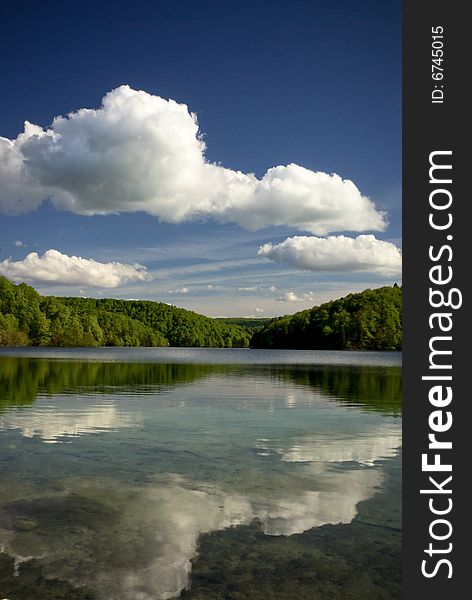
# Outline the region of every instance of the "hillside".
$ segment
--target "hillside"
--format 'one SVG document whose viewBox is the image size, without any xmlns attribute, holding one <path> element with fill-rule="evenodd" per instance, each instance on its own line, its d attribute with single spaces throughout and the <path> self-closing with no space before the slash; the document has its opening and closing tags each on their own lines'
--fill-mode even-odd
<svg viewBox="0 0 472 600">
<path fill-rule="evenodd" d="M 87 298 L 42 296 L 32 287 L 24 283 L 16 285 L 4 277 L 0 277 L 0 345 L 35 346 L 176 346 L 199 347 L 248 347 L 251 333 L 248 329 L 235 325 L 224 323 L 196 313 L 158 302 Z"/>
<path fill-rule="evenodd" d="M 250 330 L 253 332 L 254 331 L 261 328 L 268 323 L 272 319 L 269 317 L 217 317 L 216 320 L 223 323 L 240 326 Z"/>
<path fill-rule="evenodd" d="M 401 287 L 396 286 L 365 291 L 347 296 L 295 314 L 274 319 L 253 334 L 250 347 L 259 348 L 342 349 L 381 350 L 402 350 L 402 294 Z"/>
<path fill-rule="evenodd" d="M 199 347 L 241 347 L 268 348 L 398 350 L 402 347 L 402 291 L 398 286 L 367 290 L 297 313 L 273 319 L 214 319 L 183 309 L 152 301 L 43 296 L 26 283 L 16 285 L 0 275 L 0 345 L 11 346 L 176 346 Z"/>
</svg>

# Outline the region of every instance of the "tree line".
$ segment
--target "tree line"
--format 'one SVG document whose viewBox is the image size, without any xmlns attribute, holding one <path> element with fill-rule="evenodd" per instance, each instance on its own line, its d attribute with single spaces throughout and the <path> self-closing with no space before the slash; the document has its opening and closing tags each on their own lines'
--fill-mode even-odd
<svg viewBox="0 0 472 600">
<path fill-rule="evenodd" d="M 251 335 L 246 328 L 231 324 L 227 324 L 196 313 L 162 303 L 149 301 L 43 296 L 30 286 L 24 283 L 17 285 L 0 275 L 0 345 L 33 346 L 173 346 L 202 347 L 248 347 Z"/>
<path fill-rule="evenodd" d="M 175 346 L 198 347 L 244 347 L 285 349 L 325 349 L 400 350 L 402 346 L 402 292 L 399 286 L 370 289 L 290 315 L 268 320 L 214 319 L 183 309 L 152 301 L 43 296 L 25 282 L 17 285 L 0 275 L 0 345 L 9 346 Z"/>
<path fill-rule="evenodd" d="M 396 283 L 393 287 L 384 287 L 377 289 L 370 289 L 341 298 L 304 311 L 274 319 L 253 334 L 250 346 L 257 348 L 311 349 L 348 350 L 402 350 L 402 290 Z"/>
</svg>

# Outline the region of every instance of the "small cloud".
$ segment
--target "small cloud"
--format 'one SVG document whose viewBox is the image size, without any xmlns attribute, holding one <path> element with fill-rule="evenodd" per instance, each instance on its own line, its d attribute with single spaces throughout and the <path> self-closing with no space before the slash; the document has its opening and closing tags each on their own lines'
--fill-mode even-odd
<svg viewBox="0 0 472 600">
<path fill-rule="evenodd" d="M 15 246 L 19 248 L 20 247 L 26 247 L 26 244 L 20 240 L 16 240 L 14 243 Z"/>
<path fill-rule="evenodd" d="M 190 291 L 189 288 L 185 287 L 181 287 L 173 290 L 168 290 L 168 293 L 171 294 L 186 294 Z"/>
<path fill-rule="evenodd" d="M 262 313 L 265 311 L 263 310 L 265 309 L 256 307 L 255 310 L 256 313 Z"/>
<path fill-rule="evenodd" d="M 354 238 L 341 235 L 324 238 L 309 236 L 296 236 L 288 238 L 283 242 L 275 245 L 268 243 L 260 247 L 258 254 L 274 261 L 288 264 L 297 268 L 317 272 L 370 272 L 389 277 L 401 274 L 402 260 L 401 251 L 392 243 L 376 239 L 374 235 L 360 235 Z"/>
<path fill-rule="evenodd" d="M 27 255 L 24 260 L 16 261 L 9 259 L 0 262 L 0 274 L 17 281 L 22 281 L 30 283 L 53 283 L 69 285 L 82 285 L 106 288 L 114 288 L 128 281 L 143 281 L 151 279 L 145 267 L 138 264 L 133 265 L 116 262 L 102 263 L 91 259 L 87 259 L 75 256 L 69 256 L 54 249 L 49 249 L 41 256 L 34 252 Z"/>
<path fill-rule="evenodd" d="M 258 290 L 259 289 L 258 286 L 254 286 L 250 287 L 238 287 L 238 289 L 239 291 L 254 292 Z"/>
<path fill-rule="evenodd" d="M 311 291 L 307 293 L 298 294 L 292 291 L 284 293 L 281 297 L 277 298 L 277 302 L 305 302 L 314 298 L 314 293 Z"/>
<path fill-rule="evenodd" d="M 285 292 L 283 296 L 277 299 L 277 301 L 282 302 L 295 302 L 300 301 L 300 299 L 295 292 Z"/>
<path fill-rule="evenodd" d="M 269 288 L 269 290 L 271 293 L 275 293 L 273 292 L 277 291 L 277 287 L 273 285 L 272 284 Z"/>
</svg>

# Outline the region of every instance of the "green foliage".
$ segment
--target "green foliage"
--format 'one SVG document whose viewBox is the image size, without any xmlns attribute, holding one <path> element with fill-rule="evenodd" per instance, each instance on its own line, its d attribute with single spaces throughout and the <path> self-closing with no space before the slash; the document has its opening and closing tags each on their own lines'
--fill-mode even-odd
<svg viewBox="0 0 472 600">
<path fill-rule="evenodd" d="M 251 341 L 251 346 L 257 348 L 341 349 L 380 350 L 402 350 L 402 289 L 396 285 L 372 290 L 368 289 L 361 293 L 349 295 L 343 298 L 295 314 L 274 319 L 261 329 L 255 332 Z"/>
<path fill-rule="evenodd" d="M 25 284 L 15 285 L 4 277 L 0 277 L 0 345 L 71 346 L 169 346 L 212 347 L 248 347 L 251 334 L 246 328 L 221 322 L 190 311 L 151 301 L 131 301 L 110 299 L 42 297 L 31 287 Z"/>
<path fill-rule="evenodd" d="M 253 317 L 255 318 L 247 317 L 222 317 L 215 319 L 220 322 L 228 324 L 237 325 L 254 331 L 261 328 L 268 323 L 271 319 L 267 317 Z"/>
<path fill-rule="evenodd" d="M 42 297 L 31 287 L 25 284 L 16 285 L 0 276 L 0 345 L 71 346 L 167 346 L 206 347 L 248 347 L 249 343 L 256 348 L 347 349 L 382 350 L 400 350 L 402 343 L 402 327 L 401 323 L 402 297 L 401 288 L 397 286 L 364 291 L 292 315 L 270 320 L 256 319 L 212 319 L 196 313 L 165 304 L 149 301 L 131 301 L 112 299 Z"/>
<path fill-rule="evenodd" d="M 0 314 L 0 345 L 7 346 L 23 346 L 28 344 L 28 338 L 27 334 L 19 330 L 18 319 L 11 314 L 4 315 Z"/>
</svg>

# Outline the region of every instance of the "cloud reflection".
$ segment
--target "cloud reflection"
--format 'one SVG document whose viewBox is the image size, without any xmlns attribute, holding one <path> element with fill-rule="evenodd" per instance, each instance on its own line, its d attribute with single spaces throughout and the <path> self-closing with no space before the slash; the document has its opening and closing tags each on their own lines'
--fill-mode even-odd
<svg viewBox="0 0 472 600">
<path fill-rule="evenodd" d="M 54 405 L 42 406 L 37 410 L 30 410 L 26 413 L 20 410 L 11 410 L 8 414 L 3 416 L 0 425 L 0 432 L 9 429 L 17 429 L 21 431 L 22 436 L 29 438 L 38 437 L 45 443 L 63 443 L 84 434 L 99 433 L 105 431 L 114 431 L 124 428 L 135 428 L 142 425 L 143 417 L 138 412 L 125 411 L 112 402 L 106 402 L 101 395 L 99 403 L 94 404 L 89 398 L 85 399 L 74 398 L 74 408 L 68 406 L 67 397 L 57 396 Z"/>
<path fill-rule="evenodd" d="M 230 490 L 174 474 L 168 474 L 153 478 L 149 485 L 133 487 L 111 479 L 90 478 L 85 480 L 76 478 L 63 482 L 64 488 L 48 499 L 47 504 L 65 503 L 72 498 L 84 507 L 91 503 L 99 503 L 102 509 L 97 516 L 92 510 L 85 528 L 70 526 L 77 521 L 73 513 L 59 525 L 60 531 L 41 521 L 41 511 L 35 513 L 41 535 L 35 542 L 36 553 L 43 555 L 43 565 L 48 576 L 66 579 L 74 584 L 91 586 L 101 600 L 167 600 L 177 596 L 190 585 L 191 564 L 196 555 L 199 536 L 237 525 L 248 525 L 257 518 L 265 534 L 274 536 L 295 534 L 326 524 L 350 523 L 357 513 L 357 504 L 373 496 L 383 483 L 382 469 L 368 466 L 387 455 L 392 457 L 400 441 L 399 434 L 382 437 L 385 432 L 379 429 L 378 438 L 373 435 L 358 444 L 354 436 L 323 447 L 312 438 L 298 441 L 296 453 L 293 446 L 279 452 L 280 460 L 293 463 L 294 472 L 286 472 L 286 486 L 275 491 L 266 484 L 271 475 L 262 472 L 257 481 L 248 481 L 245 490 Z M 119 569 L 111 567 L 102 546 L 135 557 Z M 118 522 L 109 524 L 102 520 L 100 513 L 107 514 L 116 511 Z M 272 447 L 270 440 L 264 440 L 265 447 Z M 63 556 L 68 556 L 68 566 L 64 565 Z M 17 532 L 13 538 L 12 549 L 16 538 L 22 534 Z M 300 469 L 305 476 L 295 476 Z"/>
<path fill-rule="evenodd" d="M 150 394 L 146 398 L 121 394 L 58 395 L 42 398 L 30 408 L 11 408 L 3 415 L 1 429 L 18 429 L 25 438 L 37 437 L 45 443 L 69 442 L 79 436 L 128 429 L 141 432 L 134 438 L 127 432 L 100 446 L 101 453 L 120 466 L 114 471 L 105 459 L 84 463 L 81 471 L 90 477 L 73 477 L 55 463 L 68 464 L 62 447 L 46 448 L 47 453 L 31 452 L 29 443 L 21 455 L 35 473 L 50 456 L 52 479 L 32 480 L 27 493 L 12 478 L 8 482 L 9 498 L 0 503 L 0 540 L 9 554 L 18 557 L 39 556 L 46 577 L 64 579 L 75 585 L 87 585 L 102 600 L 166 600 L 177 597 L 190 585 L 192 562 L 196 557 L 200 535 L 258 521 L 265 535 L 288 536 L 328 524 L 349 523 L 356 517 L 358 503 L 372 497 L 385 483 L 381 461 L 394 458 L 401 443 L 400 420 L 364 412 L 327 400 L 318 389 L 302 388 L 285 382 L 268 384 L 267 376 L 246 378 L 239 377 L 211 378 L 203 385 L 181 386 L 171 394 Z M 92 448 L 106 436 L 89 436 L 87 448 Z M 80 452 L 72 452 L 74 464 L 82 466 Z M 220 393 L 224 380 L 225 394 Z"/>
<path fill-rule="evenodd" d="M 354 434 L 345 434 L 341 437 L 329 435 L 310 435 L 296 440 L 292 445 L 281 446 L 268 440 L 258 440 L 256 444 L 258 455 L 267 456 L 274 454 L 280 455 L 282 461 L 289 462 L 314 463 L 321 462 L 333 463 L 344 462 L 354 462 L 366 466 L 373 466 L 376 460 L 394 458 L 398 447 L 401 443 L 401 427 L 393 428 L 390 424 L 383 427 L 380 426 L 366 431 L 359 431 Z"/>
</svg>

